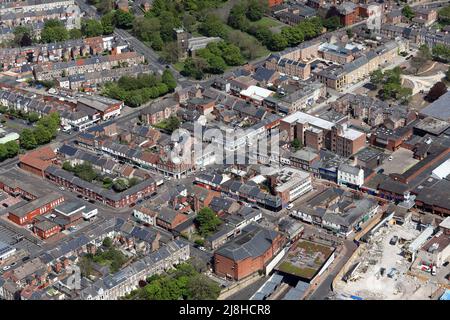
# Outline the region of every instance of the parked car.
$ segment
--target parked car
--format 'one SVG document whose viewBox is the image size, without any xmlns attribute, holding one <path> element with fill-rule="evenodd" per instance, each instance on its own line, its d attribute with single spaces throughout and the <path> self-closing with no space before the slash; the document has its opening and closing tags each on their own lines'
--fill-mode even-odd
<svg viewBox="0 0 450 320">
<path fill-rule="evenodd" d="M 384 276 L 386 269 L 382 267 L 381 269 L 380 267 L 380 275 L 383 276 Z"/>
<path fill-rule="evenodd" d="M 96 201 L 92 199 L 91 199 L 87 201 L 90 203 L 93 204 L 97 203 L 96 202 Z"/>
<path fill-rule="evenodd" d="M 384 169 L 380 169 L 376 172 L 379 174 L 385 173 L 384 172 L 385 170 Z"/>
<path fill-rule="evenodd" d="M 392 245 L 396 245 L 398 240 L 398 236 L 393 236 L 395 237 L 392 237 L 389 243 Z"/>
<path fill-rule="evenodd" d="M 286 207 L 287 209 L 288 210 L 289 210 L 293 208 L 293 204 L 291 203 Z"/>
<path fill-rule="evenodd" d="M 389 161 L 392 161 L 393 159 L 392 155 L 391 157 L 390 155 L 388 158 Z"/>
<path fill-rule="evenodd" d="M 445 267 L 449 265 L 449 261 L 447 261 L 443 263 L 444 268 Z"/>
<path fill-rule="evenodd" d="M 391 268 L 387 275 L 390 278 L 395 278 L 398 274 L 398 270 L 395 268 Z"/>
<path fill-rule="evenodd" d="M 431 275 L 434 276 L 435 276 L 437 272 L 436 271 L 436 265 L 433 265 L 431 269 Z"/>
<path fill-rule="evenodd" d="M 421 269 L 420 267 L 421 270 L 426 272 L 430 272 L 431 270 L 430 266 L 426 265 L 421 265 Z"/>
</svg>

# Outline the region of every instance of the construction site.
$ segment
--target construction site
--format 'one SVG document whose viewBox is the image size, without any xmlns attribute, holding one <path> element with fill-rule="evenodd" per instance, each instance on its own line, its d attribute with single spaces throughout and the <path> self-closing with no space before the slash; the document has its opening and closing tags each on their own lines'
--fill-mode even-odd
<svg viewBox="0 0 450 320">
<path fill-rule="evenodd" d="M 377 229 L 366 243 L 361 243 L 352 258 L 341 271 L 333 285 L 336 299 L 344 299 L 349 296 L 353 299 L 382 300 L 403 300 L 426 299 L 437 299 L 443 289 L 429 278 L 421 278 L 411 275 L 410 268 L 412 263 L 410 258 L 405 253 L 411 244 L 422 233 L 413 224 L 407 223 L 400 225 L 386 223 L 381 227 Z"/>
</svg>

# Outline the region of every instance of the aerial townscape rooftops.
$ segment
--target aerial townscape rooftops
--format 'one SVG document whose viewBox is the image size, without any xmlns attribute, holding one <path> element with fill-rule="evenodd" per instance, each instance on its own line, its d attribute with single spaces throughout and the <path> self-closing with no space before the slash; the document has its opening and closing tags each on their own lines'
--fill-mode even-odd
<svg viewBox="0 0 450 320">
<path fill-rule="evenodd" d="M 163 311 L 168 314 L 203 316 L 209 307 L 195 309 L 188 300 L 258 301 L 258 310 L 279 300 L 353 300 L 448 300 L 450 264 L 450 11 L 449 2 L 407 2 L 301 0 L 86 1 L 82 0 L 0 0 L 0 300 L 172 300 L 174 306 Z"/>
</svg>

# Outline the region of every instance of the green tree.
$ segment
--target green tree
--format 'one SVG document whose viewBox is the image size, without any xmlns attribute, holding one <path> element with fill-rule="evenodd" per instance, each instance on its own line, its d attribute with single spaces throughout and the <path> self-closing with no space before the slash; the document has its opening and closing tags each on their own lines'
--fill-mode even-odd
<svg viewBox="0 0 450 320">
<path fill-rule="evenodd" d="M 41 32 L 41 42 L 48 43 L 65 41 L 69 39 L 69 34 L 64 25 L 61 21 L 53 19 L 52 19 L 45 21 L 43 30 Z"/>
<path fill-rule="evenodd" d="M 170 132 L 172 132 L 176 130 L 180 127 L 180 120 L 175 116 L 170 116 L 167 121 L 167 124 L 166 129 Z"/>
<path fill-rule="evenodd" d="M 237 66 L 242 65 L 244 59 L 243 58 L 240 49 L 236 46 L 232 44 L 227 44 L 223 50 L 222 56 L 225 61 L 227 65 L 233 66 Z"/>
<path fill-rule="evenodd" d="M 347 36 L 350 38 L 352 38 L 354 34 L 352 28 L 351 30 L 350 28 L 346 30 Z"/>
<path fill-rule="evenodd" d="M 193 15 L 185 13 L 182 20 L 184 28 L 189 32 L 190 32 L 194 31 L 194 27 L 197 21 L 197 20 Z"/>
<path fill-rule="evenodd" d="M 214 281 L 210 279 L 206 276 L 202 274 L 197 274 L 196 276 L 189 278 L 187 285 L 188 296 L 186 297 L 190 300 L 216 300 L 219 295 L 221 290 L 218 284 Z"/>
<path fill-rule="evenodd" d="M 200 58 L 196 57 L 198 58 L 189 58 L 185 61 L 183 69 L 181 72 L 182 75 L 185 76 L 194 78 L 198 80 L 202 79 L 204 75 L 204 71 L 208 64 L 207 63 L 204 58 Z"/>
<path fill-rule="evenodd" d="M 169 63 L 174 63 L 178 61 L 179 51 L 179 49 L 176 43 L 177 42 L 171 42 L 167 43 L 163 49 L 162 56 L 165 61 Z"/>
<path fill-rule="evenodd" d="M 52 132 L 45 127 L 41 125 L 39 125 L 34 129 L 33 133 L 37 144 L 40 145 L 46 144 L 52 140 Z"/>
<path fill-rule="evenodd" d="M 82 163 L 73 167 L 73 171 L 76 176 L 88 182 L 91 182 L 97 178 L 97 174 L 93 168 L 91 163 L 87 162 Z"/>
<path fill-rule="evenodd" d="M 115 16 L 114 12 L 111 11 L 106 14 L 101 18 L 101 22 L 103 30 L 103 34 L 108 35 L 113 33 L 115 26 Z"/>
<path fill-rule="evenodd" d="M 208 15 L 207 15 L 204 22 L 200 25 L 198 30 L 202 34 L 206 36 L 213 37 L 220 37 L 224 39 L 227 35 L 227 31 L 222 21 L 216 15 L 210 14 Z"/>
<path fill-rule="evenodd" d="M 270 41 L 268 45 L 268 48 L 273 51 L 280 51 L 285 49 L 288 45 L 288 43 L 285 37 L 284 38 L 282 34 L 273 34 Z"/>
<path fill-rule="evenodd" d="M 328 31 L 332 31 L 342 27 L 342 24 L 339 16 L 334 16 L 324 20 L 323 25 L 325 27 L 326 27 Z"/>
<path fill-rule="evenodd" d="M 14 39 L 13 41 L 15 44 L 23 47 L 32 45 L 32 32 L 30 28 L 25 26 L 19 26 L 14 29 Z"/>
<path fill-rule="evenodd" d="M 0 144 L 0 162 L 4 161 L 5 159 L 9 158 L 8 155 L 8 151 L 6 146 L 4 145 L 6 144 Z"/>
<path fill-rule="evenodd" d="M 127 189 L 128 188 L 128 184 L 126 180 L 124 179 L 116 179 L 113 183 L 112 188 L 117 192 L 121 192 Z"/>
<path fill-rule="evenodd" d="M 245 3 L 239 3 L 239 2 L 233 6 L 228 17 L 227 24 L 233 28 L 238 29 L 244 31 L 248 30 L 250 23 L 247 17 L 246 16 L 247 7 L 246 7 Z"/>
<path fill-rule="evenodd" d="M 376 69 L 378 70 L 373 71 L 371 75 L 370 74 L 370 79 L 371 83 L 372 83 L 378 86 L 378 85 L 382 83 L 384 76 L 384 75 L 381 69 Z"/>
<path fill-rule="evenodd" d="M 208 72 L 214 74 L 223 74 L 227 66 L 223 58 L 219 56 L 213 55 L 207 59 L 208 65 Z"/>
<path fill-rule="evenodd" d="M 268 11 L 269 10 L 268 1 L 262 0 L 249 0 L 247 8 L 246 13 L 247 18 L 252 21 L 257 21 L 261 19 Z"/>
<path fill-rule="evenodd" d="M 82 276 L 85 277 L 89 277 L 93 272 L 93 263 L 92 259 L 87 256 L 83 256 L 80 260 L 78 264 Z"/>
<path fill-rule="evenodd" d="M 176 16 L 171 12 L 167 11 L 163 11 L 159 17 L 159 21 L 161 22 L 161 26 L 160 33 L 161 37 L 165 43 L 173 41 L 175 36 L 174 31 L 173 31 L 175 27 L 180 27 L 181 23 L 177 16 Z"/>
<path fill-rule="evenodd" d="M 21 147 L 27 150 L 33 149 L 37 146 L 37 142 L 36 141 L 35 136 L 33 133 L 30 129 L 25 129 L 21 131 L 20 138 L 19 137 Z"/>
<path fill-rule="evenodd" d="M 302 146 L 300 140 L 297 138 L 296 138 L 292 141 L 291 146 L 295 151 L 299 150 Z"/>
<path fill-rule="evenodd" d="M 218 227 L 221 223 L 221 221 L 214 212 L 214 211 L 207 207 L 203 207 L 198 213 L 196 219 L 195 219 L 198 226 L 199 234 L 205 237 L 217 230 Z"/>
<path fill-rule="evenodd" d="M 82 38 L 83 35 L 81 30 L 79 29 L 72 29 L 70 30 L 69 31 L 69 38 L 72 39 L 78 39 Z"/>
<path fill-rule="evenodd" d="M 405 17 L 409 20 L 410 20 L 415 17 L 415 14 L 413 10 L 409 5 L 405 5 L 402 10 L 402 15 Z"/>
<path fill-rule="evenodd" d="M 104 247 L 108 249 L 112 247 L 113 243 L 111 238 L 110 237 L 106 237 L 103 241 L 102 244 Z"/>
<path fill-rule="evenodd" d="M 429 47 L 426 45 L 421 45 L 418 52 L 415 57 L 413 57 L 410 61 L 411 66 L 415 69 L 415 73 L 419 73 L 418 72 L 422 66 L 423 67 L 427 62 L 431 60 L 432 56 Z"/>
<path fill-rule="evenodd" d="M 450 46 L 448 46 L 441 44 L 437 44 L 433 47 L 432 52 L 433 56 L 438 59 L 440 60 L 449 61 L 450 59 Z"/>
<path fill-rule="evenodd" d="M 176 79 L 175 78 L 170 70 L 166 69 L 163 71 L 162 78 L 162 82 L 166 84 L 170 92 L 173 92 L 177 85 Z"/>
<path fill-rule="evenodd" d="M 106 177 L 102 180 L 103 184 L 103 187 L 106 189 L 110 189 L 112 187 L 113 181 L 111 178 L 107 177 Z"/>
<path fill-rule="evenodd" d="M 71 165 L 69 161 L 65 161 L 62 166 L 63 169 L 70 172 L 73 172 L 74 170 L 73 166 Z"/>
<path fill-rule="evenodd" d="M 152 49 L 157 50 L 155 51 L 160 51 L 163 49 L 164 45 L 164 43 L 159 33 L 156 33 L 152 35 L 151 41 L 151 45 Z"/>
<path fill-rule="evenodd" d="M 116 10 L 115 13 L 115 23 L 117 27 L 125 29 L 131 29 L 133 25 L 134 17 L 130 12 L 126 12 L 121 10 Z"/>
<path fill-rule="evenodd" d="M 19 152 L 20 147 L 16 141 L 10 141 L 4 144 L 5 148 L 6 146 L 7 153 L 7 157 L 10 158 L 15 157 Z"/>
<path fill-rule="evenodd" d="M 27 116 L 29 122 L 34 123 L 38 121 L 40 117 L 38 113 L 34 112 L 30 112 Z"/>
<path fill-rule="evenodd" d="M 106 14 L 112 11 L 114 7 L 114 0 L 95 0 L 93 4 L 101 14 Z"/>
<path fill-rule="evenodd" d="M 46 129 L 51 133 L 52 137 L 56 137 L 58 130 L 60 126 L 60 118 L 58 113 L 57 112 L 53 112 L 39 119 L 37 123 L 37 127 L 42 127 Z"/>
<path fill-rule="evenodd" d="M 447 6 L 443 8 L 438 11 L 438 16 L 439 22 L 445 25 L 449 25 L 450 23 L 450 5 Z"/>
<path fill-rule="evenodd" d="M 86 19 L 82 21 L 82 23 L 81 30 L 84 36 L 89 37 L 93 37 L 102 35 L 104 31 L 103 28 L 102 24 L 99 20 L 93 19 Z"/>
</svg>

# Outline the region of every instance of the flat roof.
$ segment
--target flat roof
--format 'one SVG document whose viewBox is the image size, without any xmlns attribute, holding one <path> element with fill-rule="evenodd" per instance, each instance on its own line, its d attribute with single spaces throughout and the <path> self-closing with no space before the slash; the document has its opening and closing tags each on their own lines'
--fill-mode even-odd
<svg viewBox="0 0 450 320">
<path fill-rule="evenodd" d="M 280 120 L 291 124 L 296 122 L 303 123 L 308 123 L 314 126 L 324 129 L 331 130 L 334 125 L 335 124 L 331 122 L 299 111 L 298 111 Z"/>
<path fill-rule="evenodd" d="M 447 229 L 450 229 L 450 216 L 446 218 L 439 224 L 439 227 Z"/>
<path fill-rule="evenodd" d="M 240 94 L 246 96 L 250 97 L 256 100 L 262 100 L 274 94 L 274 92 L 270 90 L 260 87 L 254 85 L 250 85 L 247 89 L 241 91 Z"/>
<path fill-rule="evenodd" d="M 64 215 L 69 215 L 81 210 L 85 208 L 86 207 L 82 202 L 73 200 L 75 201 L 73 201 L 65 202 L 55 208 L 55 212 L 56 211 Z"/>
</svg>

